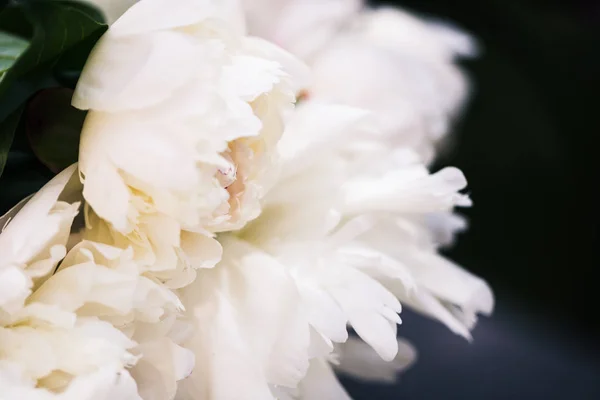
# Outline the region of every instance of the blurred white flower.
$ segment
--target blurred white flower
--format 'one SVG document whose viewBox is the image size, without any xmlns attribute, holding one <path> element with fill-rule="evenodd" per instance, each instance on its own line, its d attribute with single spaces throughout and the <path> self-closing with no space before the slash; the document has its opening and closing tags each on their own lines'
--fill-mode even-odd
<svg viewBox="0 0 600 400">
<path fill-rule="evenodd" d="M 338 31 L 362 8 L 362 0 L 242 0 L 249 32 L 253 34 L 267 39 L 285 48 L 304 60 L 309 60 L 337 35 Z"/>
<path fill-rule="evenodd" d="M 468 80 L 454 62 L 458 56 L 472 56 L 476 54 L 476 46 L 471 38 L 448 24 L 424 20 L 398 9 L 391 8 L 369 9 L 356 0 L 334 0 L 316 1 L 294 0 L 245 0 L 245 7 L 250 31 L 275 42 L 299 56 L 311 66 L 314 79 L 301 95 L 305 98 L 330 101 L 375 111 L 382 138 L 390 145 L 413 148 L 428 164 L 435 155 L 435 146 L 447 133 L 454 117 L 460 112 L 469 92 Z"/>
<path fill-rule="evenodd" d="M 93 212 L 88 213 L 89 239 L 122 247 L 132 242 L 136 259 L 164 283 L 173 288 L 185 286 L 195 278 L 195 269 L 215 266 L 221 255 L 220 245 L 212 238 L 216 232 L 238 229 L 260 213 L 260 200 L 274 173 L 275 146 L 283 130 L 283 115 L 292 109 L 297 89 L 291 75 L 305 73 L 305 67 L 288 54 L 263 40 L 244 37 L 243 16 L 235 1 L 183 0 L 174 5 L 167 0 L 145 0 L 135 4 L 113 24 L 97 44 L 89 58 L 75 92 L 73 103 L 76 107 L 89 110 L 81 136 L 80 165 L 85 200 Z"/>
<path fill-rule="evenodd" d="M 493 297 L 488 285 L 437 254 L 440 232 L 431 229 L 431 218 L 451 211 L 454 206 L 470 206 L 470 198 L 458 192 L 466 187 L 466 180 L 460 171 L 454 168 L 446 168 L 432 175 L 410 150 L 389 151 L 378 139 L 377 133 L 371 130 L 363 112 L 340 106 L 324 106 L 310 102 L 298 109 L 295 118 L 290 122 L 280 145 L 284 165 L 281 182 L 267 196 L 265 209 L 259 220 L 242 232 L 251 232 L 253 242 L 258 241 L 273 251 L 285 248 L 276 242 L 286 235 L 297 235 L 301 232 L 309 232 L 308 223 L 313 220 L 316 227 L 322 226 L 327 215 L 338 215 L 339 225 L 331 231 L 336 235 L 350 239 L 348 248 L 342 248 L 341 254 L 356 265 L 357 260 L 364 259 L 365 264 L 360 266 L 361 271 L 381 282 L 404 303 L 439 319 L 457 333 L 469 338 L 476 312 L 491 313 L 493 306 Z M 302 204 L 316 193 L 327 193 L 311 201 L 311 207 Z M 341 235 L 343 226 L 347 227 L 346 237 Z M 269 222 L 257 227 L 259 221 Z M 286 207 L 295 211 L 285 213 Z"/>
<path fill-rule="evenodd" d="M 486 283 L 455 267 L 446 265 L 427 235 L 426 217 L 432 213 L 449 211 L 456 205 L 470 205 L 468 197 L 457 192 L 467 184 L 459 170 L 449 168 L 431 176 L 411 151 L 385 152 L 364 111 L 342 106 L 326 106 L 309 102 L 296 110 L 279 145 L 282 173 L 265 198 L 262 214 L 238 233 L 219 236 L 225 252 L 223 259 L 213 270 L 206 271 L 192 284 L 181 291 L 182 299 L 195 325 L 194 337 L 185 344 L 195 352 L 199 366 L 182 385 L 182 398 L 216 399 L 221 398 L 328 398 L 321 390 L 337 392 L 335 378 L 325 360 L 330 360 L 334 344 L 348 341 L 347 324 L 384 360 L 393 361 L 391 365 L 375 369 L 385 381 L 410 362 L 414 355 L 403 351 L 399 359 L 395 325 L 399 322 L 400 300 L 419 307 L 424 312 L 439 318 L 466 336 L 477 311 L 491 311 L 492 296 Z M 357 349 L 350 344 L 342 371 L 373 380 L 356 361 Z M 236 360 L 236 375 L 246 390 L 242 393 L 223 378 L 231 360 Z"/>
</svg>

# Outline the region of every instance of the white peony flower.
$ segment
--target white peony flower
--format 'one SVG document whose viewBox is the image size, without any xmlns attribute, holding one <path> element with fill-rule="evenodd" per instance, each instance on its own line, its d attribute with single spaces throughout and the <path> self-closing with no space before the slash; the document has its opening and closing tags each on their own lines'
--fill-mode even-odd
<svg viewBox="0 0 600 400">
<path fill-rule="evenodd" d="M 304 60 L 311 60 L 329 41 L 333 39 L 350 18 L 358 12 L 362 5 L 362 0 L 243 0 L 243 4 L 249 31 L 253 34 L 263 37 L 287 49 Z"/>
<path fill-rule="evenodd" d="M 135 362 L 135 357 L 128 351 L 135 346 L 125 335 L 107 322 L 101 321 L 92 313 L 77 315 L 76 311 L 85 304 L 101 307 L 99 292 L 91 290 L 79 279 L 64 281 L 60 272 L 55 274 L 55 269 L 65 255 L 71 225 L 79 207 L 79 203 L 72 200 L 77 197 L 77 180 L 72 178 L 77 168 L 75 164 L 62 172 L 31 198 L 9 213 L 12 218 L 3 218 L 6 225 L 0 234 L 0 300 L 0 399 L 108 399 L 107 395 L 117 395 L 124 399 L 138 399 L 136 387 L 125 368 Z M 120 299 L 108 296 L 105 300 L 115 302 Z M 93 278 L 85 276 L 88 283 Z"/>
<path fill-rule="evenodd" d="M 367 112 L 345 106 L 325 106 L 311 100 L 292 113 L 297 92 L 305 85 L 305 67 L 289 54 L 261 40 L 246 37 L 242 15 L 235 1 L 197 0 L 141 0 L 125 11 L 102 9 L 114 22 L 92 52 L 77 88 L 72 104 L 89 112 L 81 135 L 80 164 L 64 171 L 28 201 L 20 204 L 0 221 L 0 400 L 15 398 L 65 400 L 349 399 L 334 375 L 334 370 L 367 380 L 391 380 L 415 358 L 412 348 L 396 338 L 402 302 L 441 321 L 467 338 L 478 313 L 491 313 L 494 298 L 487 284 L 437 254 L 437 247 L 446 244 L 463 223 L 451 215 L 454 206 L 470 206 L 468 197 L 458 192 L 467 185 L 461 172 L 451 167 L 430 175 L 420 158 L 438 137 L 433 127 L 454 112 L 455 99 L 424 106 L 412 96 L 410 112 L 421 124 L 417 134 L 410 123 L 396 141 L 400 125 L 385 123 L 387 117 L 373 104 L 377 125 Z M 290 0 L 272 12 L 285 22 L 277 40 L 305 57 L 318 69 L 311 96 L 328 99 L 337 96 L 334 78 L 355 79 L 339 68 L 339 75 L 323 81 L 327 57 L 346 45 L 377 49 L 370 61 L 379 69 L 380 53 L 421 60 L 426 66 L 451 63 L 458 35 L 437 49 L 409 49 L 412 41 L 387 40 L 396 27 L 396 14 L 356 14 L 359 2 L 339 0 L 298 3 Z M 85 227 L 73 233 L 73 222 L 83 203 Z M 305 44 L 296 39 L 305 26 L 310 29 Z M 450 39 L 443 26 L 431 30 Z M 361 340 L 349 337 L 349 325 Z M 331 83 L 335 96 L 322 89 Z M 413 144 L 406 131 L 419 137 Z M 354 105 L 350 96 L 339 101 Z"/>
<path fill-rule="evenodd" d="M 374 369 L 386 381 L 414 357 L 403 350 L 399 359 L 395 325 L 399 323 L 400 299 L 454 327 L 457 332 L 467 335 L 476 311 L 490 312 L 492 299 L 490 289 L 480 279 L 444 262 L 427 236 L 426 218 L 430 213 L 446 212 L 456 205 L 470 205 L 467 197 L 457 192 L 467 184 L 459 170 L 449 168 L 431 176 L 411 151 L 383 152 L 377 134 L 371 131 L 367 113 L 342 106 L 324 106 L 310 102 L 298 108 L 288 125 L 279 146 L 283 172 L 265 198 L 262 214 L 238 233 L 219 236 L 225 252 L 223 259 L 213 270 L 205 271 L 194 283 L 182 290 L 182 299 L 195 325 L 194 335 L 186 345 L 193 350 L 200 365 L 182 385 L 181 399 L 210 399 L 337 398 L 339 384 L 327 363 L 336 344 L 348 341 L 347 324 L 386 361 L 393 361 L 391 366 Z M 340 370 L 369 379 L 376 378 L 355 362 L 356 346 L 350 345 L 345 359 L 342 350 Z M 236 360 L 236 376 L 243 384 L 244 391 L 222 379 L 232 360 Z M 445 280 L 434 282 L 432 272 L 446 276 Z"/>
<path fill-rule="evenodd" d="M 463 73 L 453 62 L 459 56 L 474 56 L 477 48 L 470 37 L 447 24 L 424 20 L 397 9 L 389 8 L 371 9 L 364 7 L 356 0 L 307 1 L 303 0 L 245 0 L 245 5 L 250 31 L 275 42 L 304 59 L 312 67 L 313 81 L 301 94 L 302 98 L 330 101 L 371 110 L 375 112 L 383 141 L 398 147 L 412 147 L 427 163 L 433 159 L 435 146 L 447 133 L 452 120 L 460 111 L 469 91 L 468 82 Z"/>
<path fill-rule="evenodd" d="M 73 103 L 76 107 L 89 110 L 81 136 L 80 165 L 85 200 L 93 212 L 88 213 L 88 225 L 91 229 L 90 239 L 121 247 L 131 242 L 137 260 L 170 288 L 183 287 L 195 278 L 195 269 L 214 266 L 221 256 L 220 245 L 212 238 L 216 232 L 238 229 L 260 213 L 260 200 L 274 172 L 275 146 L 283 130 L 283 116 L 294 106 L 296 89 L 291 73 L 305 74 L 304 67 L 287 54 L 262 40 L 245 37 L 242 14 L 233 1 L 187 0 L 177 2 L 177 7 L 167 0 L 145 0 L 135 4 L 108 29 L 91 54 L 75 92 Z"/>
<path fill-rule="evenodd" d="M 124 249 L 98 243 L 82 240 L 65 256 L 71 225 L 79 207 L 79 202 L 71 203 L 72 199 L 80 197 L 81 190 L 74 165 L 61 173 L 36 194 L 19 210 L 15 209 L 0 237 L 0 246 L 3 255 L 0 280 L 2 299 L 0 308 L 0 393 L 35 399 L 109 399 L 112 395 L 125 399 L 169 399 L 175 396 L 177 381 L 189 375 L 194 363 L 193 354 L 178 345 L 185 337 L 178 319 L 182 306 L 176 295 L 151 276 L 145 276 L 144 271 L 133 258 L 133 248 Z"/>
</svg>

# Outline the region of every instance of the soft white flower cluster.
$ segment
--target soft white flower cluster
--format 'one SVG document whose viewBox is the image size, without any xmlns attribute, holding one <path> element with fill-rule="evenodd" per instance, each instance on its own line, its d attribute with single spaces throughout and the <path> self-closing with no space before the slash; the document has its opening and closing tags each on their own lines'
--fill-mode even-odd
<svg viewBox="0 0 600 400">
<path fill-rule="evenodd" d="M 81 138 L 79 162 L 62 172 L 31 198 L 23 201 L 0 220 L 0 399 L 63 400 L 194 400 L 349 399 L 331 368 L 365 379 L 390 381 L 415 358 L 412 347 L 395 336 L 402 303 L 442 321 L 455 332 L 468 338 L 478 312 L 491 313 L 494 299 L 486 283 L 443 258 L 437 251 L 457 227 L 453 207 L 471 205 L 468 197 L 460 193 L 467 181 L 459 170 L 450 167 L 430 175 L 421 148 L 395 136 L 411 136 L 407 131 L 381 131 L 381 115 L 354 107 L 362 104 L 334 105 L 326 95 L 295 105 L 297 95 L 310 85 L 308 68 L 291 54 L 264 40 L 245 35 L 245 16 L 235 0 L 144 0 L 111 4 L 128 10 L 121 16 L 116 9 L 104 9 L 114 22 L 97 44 L 89 58 L 74 95 L 73 105 L 88 111 Z M 309 43 L 314 47 L 346 26 L 346 1 L 315 15 Z M 252 26 L 267 27 L 266 22 L 287 21 L 288 28 L 312 26 L 265 12 L 263 24 L 248 18 Z M 386 32 L 369 31 L 366 23 L 347 28 L 385 39 Z M 297 4 L 287 11 L 299 17 L 295 10 L 310 11 Z M 358 339 L 348 335 L 349 326 L 358 334 Z M 406 107 L 421 107 L 409 99 Z"/>
<path fill-rule="evenodd" d="M 459 57 L 471 57 L 477 54 L 477 47 L 472 38 L 448 24 L 438 21 L 421 19 L 399 9 L 385 7 L 374 9 L 365 6 L 361 0 L 244 0 L 250 32 L 270 40 L 295 54 L 311 66 L 314 79 L 305 89 L 304 96 L 316 100 L 324 100 L 372 110 L 375 114 L 382 139 L 393 145 L 410 147 L 420 154 L 425 163 L 429 163 L 435 155 L 435 148 L 448 132 L 453 118 L 460 112 L 469 92 L 468 81 L 454 61 Z"/>
</svg>

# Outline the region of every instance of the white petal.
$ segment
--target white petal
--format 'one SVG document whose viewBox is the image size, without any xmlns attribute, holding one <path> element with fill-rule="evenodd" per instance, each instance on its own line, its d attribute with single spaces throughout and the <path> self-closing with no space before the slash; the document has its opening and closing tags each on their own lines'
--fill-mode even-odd
<svg viewBox="0 0 600 400">
<path fill-rule="evenodd" d="M 184 231 L 181 235 L 181 247 L 193 268 L 212 268 L 221 260 L 223 251 L 221 244 L 214 238 L 198 233 Z"/>
<path fill-rule="evenodd" d="M 293 387 L 302 377 L 308 367 L 309 325 L 304 315 L 295 285 L 282 266 L 266 254 L 232 238 L 225 237 L 221 240 L 224 247 L 224 260 L 213 269 L 202 271 L 202 276 L 183 290 L 183 299 L 187 309 L 194 312 L 196 326 L 199 331 L 192 341 L 191 347 L 197 355 L 197 365 L 205 365 L 210 370 L 194 372 L 191 379 L 195 385 L 201 385 L 197 379 L 208 373 L 205 390 L 221 391 L 223 382 L 217 377 L 210 378 L 213 368 L 221 368 L 220 363 L 240 356 L 240 373 L 247 375 L 238 379 L 257 379 L 256 386 L 262 382 L 267 389 L 269 384 Z M 239 348 L 223 349 L 217 359 L 214 353 L 226 336 L 231 341 L 240 341 Z M 212 321 L 219 318 L 226 318 L 222 326 Z M 258 370 L 265 375 L 261 378 L 256 376 Z M 230 336 L 239 333 L 239 339 Z M 227 328 L 231 333 L 222 331 Z M 203 314 L 210 311 L 209 315 Z"/>
<path fill-rule="evenodd" d="M 85 169 L 85 177 L 83 194 L 86 199 L 95 212 L 102 218 L 110 223 L 120 232 L 126 232 L 130 229 L 128 219 L 128 206 L 130 198 L 130 194 L 128 189 L 114 166 L 108 163 L 96 163 Z M 111 188 L 107 191 L 105 188 Z"/>
<path fill-rule="evenodd" d="M 190 377 L 180 383 L 177 398 L 183 400 L 195 400 L 199 399 L 208 400 L 230 399 L 243 400 L 275 400 L 266 383 L 266 379 L 259 365 L 257 365 L 239 329 L 235 310 L 222 295 L 218 294 L 209 302 L 197 304 L 194 310 L 194 317 L 201 323 L 197 326 L 198 332 L 185 346 L 193 351 L 196 357 L 196 366 Z M 229 376 L 235 376 L 236 385 L 232 385 Z"/>
<path fill-rule="evenodd" d="M 122 400 L 142 400 L 142 397 L 139 396 L 136 383 L 127 370 L 107 367 L 87 376 L 76 377 L 69 386 L 66 392 L 54 400 Z"/>
<path fill-rule="evenodd" d="M 447 246 L 451 246 L 454 242 L 456 235 L 466 230 L 468 226 L 468 221 L 464 216 L 454 213 L 447 212 L 443 213 L 439 213 L 431 214 L 426 216 L 428 226 L 433 235 L 432 239 L 436 245 L 445 247 Z"/>
<path fill-rule="evenodd" d="M 92 109 L 100 111 L 115 111 L 137 109 L 157 104 L 169 98 L 175 91 L 192 78 L 194 71 L 198 66 L 194 42 L 189 36 L 178 32 L 161 31 L 143 36 L 122 37 L 116 36 L 115 29 L 122 21 L 118 21 L 96 44 L 89 57 L 77 85 L 72 102 L 75 107 L 86 110 Z M 147 2 L 146 0 L 135 5 L 130 11 Z M 171 73 L 176 70 L 176 74 Z"/>
<path fill-rule="evenodd" d="M 369 113 L 363 110 L 350 107 L 309 102 L 303 106 L 299 106 L 291 119 L 286 126 L 284 134 L 278 145 L 281 156 L 286 163 L 287 173 L 295 172 L 344 143 L 352 139 L 348 136 L 348 132 L 355 132 L 368 131 Z"/>
<path fill-rule="evenodd" d="M 401 322 L 397 314 L 401 309 L 400 304 L 394 295 L 393 295 L 378 282 L 357 270 L 347 270 L 344 275 L 339 277 L 338 285 L 328 287 L 328 290 L 348 316 L 349 322 L 361 338 L 371 345 L 384 360 L 392 360 L 397 354 L 396 330 L 396 324 Z"/>
<path fill-rule="evenodd" d="M 62 218 L 52 218 L 49 214 L 57 202 L 61 194 L 77 169 L 77 165 L 73 165 L 59 174 L 49 182 L 29 200 L 4 229 L 0 235 L 0 253 L 3 254 L 2 264 L 25 264 L 34 257 L 52 241 L 54 236 L 58 234 L 62 223 Z"/>
<path fill-rule="evenodd" d="M 358 179 L 346 186 L 346 209 L 349 213 L 385 211 L 393 212 L 418 213 L 445 211 L 450 210 L 454 205 L 467 206 L 472 205 L 468 197 L 457 192 L 466 186 L 466 180 L 461 171 L 455 168 L 446 168 L 431 176 L 418 165 L 414 166 L 395 169 L 377 179 L 373 177 Z"/>
<path fill-rule="evenodd" d="M 30 292 L 31 284 L 30 280 L 21 268 L 14 266 L 0 268 L 0 310 L 5 309 L 8 313 L 12 313 L 18 310 L 23 304 Z"/>
<path fill-rule="evenodd" d="M 352 400 L 338 380 L 328 362 L 323 359 L 312 359 L 310 365 L 307 375 L 302 381 L 299 387 L 301 395 L 299 399 L 304 400 L 320 399 L 318 400 Z"/>
<path fill-rule="evenodd" d="M 140 352 L 142 357 L 133 368 L 131 373 L 137 384 L 140 396 L 145 400 L 155 400 L 174 399 L 177 391 L 177 381 L 185 378 L 191 373 L 194 366 L 194 353 L 175 344 L 166 338 L 161 340 L 141 344 L 136 350 Z"/>
<path fill-rule="evenodd" d="M 8 224 L 17 214 L 27 203 L 35 194 L 35 193 L 27 197 L 22 200 L 13 207 L 2 216 L 0 218 L 0 233 L 5 229 Z"/>
<path fill-rule="evenodd" d="M 339 306 L 335 301 L 326 291 L 313 285 L 299 281 L 299 289 L 304 306 L 307 310 L 307 317 L 314 329 L 328 339 L 335 342 L 343 342 L 347 340 L 348 336 L 346 327 L 347 317 Z"/>
<path fill-rule="evenodd" d="M 268 41 L 253 37 L 245 37 L 243 44 L 244 48 L 252 53 L 275 61 L 279 63 L 290 77 L 294 85 L 294 91 L 297 92 L 308 86 L 310 79 L 310 68 L 300 60 L 280 47 Z"/>
<path fill-rule="evenodd" d="M 75 312 L 87 304 L 86 309 L 88 313 L 95 311 L 90 315 L 101 315 L 108 312 L 124 315 L 133 309 L 133 302 L 138 280 L 137 271 L 133 271 L 128 274 L 111 270 L 111 269 L 89 263 L 78 265 L 63 269 L 49 279 L 32 295 L 31 300 L 49 304 L 54 304 L 59 306 L 63 309 Z"/>
<path fill-rule="evenodd" d="M 430 256 L 423 260 L 421 265 L 416 266 L 412 271 L 415 278 L 421 286 L 429 291 L 437 297 L 447 302 L 458 306 L 464 309 L 482 313 L 488 316 L 493 311 L 494 305 L 494 296 L 488 284 L 480 278 L 459 267 L 459 266 L 444 258 L 435 254 L 431 254 Z"/>
<path fill-rule="evenodd" d="M 278 63 L 264 58 L 254 57 L 242 55 L 232 57 L 231 64 L 225 67 L 223 73 L 222 77 L 225 88 L 229 93 L 234 94 L 244 100 L 249 102 L 254 100 L 263 93 L 270 92 L 279 81 L 284 74 Z"/>
<path fill-rule="evenodd" d="M 241 23 L 238 19 L 239 10 L 235 7 L 236 2 L 230 0 L 219 2 L 208 0 L 178 0 L 177 7 L 173 7 L 170 0 L 145 0 L 139 2 L 128 10 L 117 22 L 112 25 L 111 30 L 115 35 L 124 36 L 144 34 L 189 26 L 211 18 L 225 19 L 232 22 Z M 231 28 L 239 28 L 232 24 Z"/>
</svg>

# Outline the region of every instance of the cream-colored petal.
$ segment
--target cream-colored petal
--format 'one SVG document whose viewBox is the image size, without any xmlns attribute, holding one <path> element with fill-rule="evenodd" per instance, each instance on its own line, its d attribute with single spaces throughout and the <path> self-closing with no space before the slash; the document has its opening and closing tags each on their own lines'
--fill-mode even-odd
<svg viewBox="0 0 600 400">
<path fill-rule="evenodd" d="M 140 353 L 141 358 L 132 369 L 131 373 L 137 384 L 140 396 L 145 400 L 173 400 L 177 391 L 177 381 L 184 379 L 190 374 L 194 366 L 194 353 L 175 344 L 166 337 L 157 341 L 144 343 L 137 347 L 136 351 Z"/>
<path fill-rule="evenodd" d="M 0 322 L 2 319 L 2 310 L 4 310 L 10 314 L 16 312 L 22 305 L 30 293 L 30 289 L 32 285 L 30 278 L 26 275 L 22 269 L 16 266 L 9 266 L 0 268 Z"/>
<path fill-rule="evenodd" d="M 351 400 L 351 398 L 340 383 L 334 373 L 332 368 L 326 360 L 319 358 L 311 360 L 309 370 L 299 386 L 299 390 L 300 394 L 299 399 L 304 400 L 318 399 L 323 400 Z"/>
<path fill-rule="evenodd" d="M 444 301 L 455 305 L 467 310 L 478 312 L 487 315 L 492 313 L 494 306 L 494 296 L 488 284 L 482 279 L 474 275 L 450 261 L 442 257 L 435 254 L 431 254 L 423 259 L 421 265 L 416 265 L 412 270 L 413 275 L 418 282 L 420 286 L 427 290 L 440 299 Z"/>
<path fill-rule="evenodd" d="M 77 169 L 77 165 L 73 165 L 63 171 L 54 178 L 32 197 L 12 219 L 0 234 L 0 253 L 4 255 L 1 264 L 9 264 L 14 263 L 18 265 L 25 264 L 42 251 L 60 230 L 63 219 L 54 217 L 50 215 L 61 194 Z"/>
<path fill-rule="evenodd" d="M 87 61 L 76 87 L 72 102 L 75 107 L 86 110 L 107 111 L 113 112 L 125 110 L 133 110 L 155 105 L 168 99 L 179 88 L 192 78 L 199 60 L 195 59 L 195 44 L 189 36 L 180 32 L 160 31 L 145 35 L 121 37 L 117 33 L 117 26 L 123 23 L 119 20 L 96 44 Z M 149 2 L 146 0 L 135 5 L 129 12 Z M 185 8 L 169 7 L 171 9 L 185 10 Z M 177 69 L 177 74 L 170 73 Z M 190 15 L 189 10 L 183 11 Z"/>
</svg>

